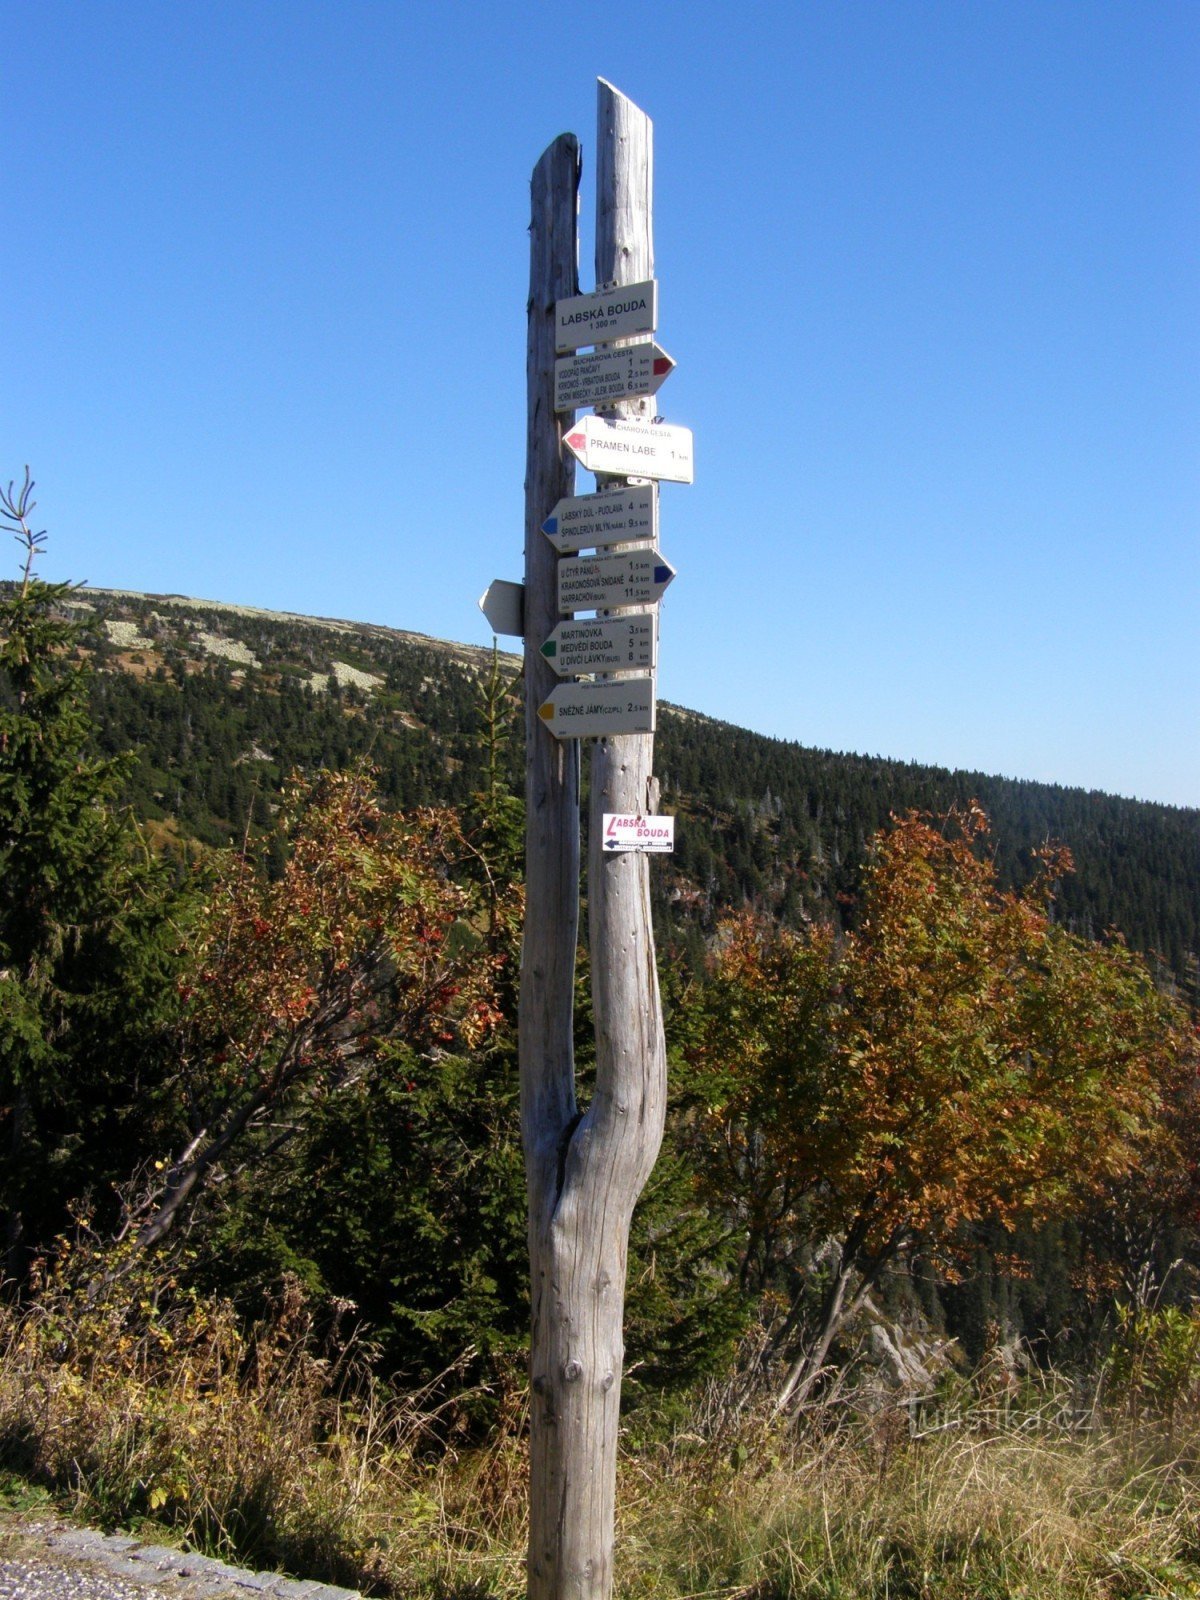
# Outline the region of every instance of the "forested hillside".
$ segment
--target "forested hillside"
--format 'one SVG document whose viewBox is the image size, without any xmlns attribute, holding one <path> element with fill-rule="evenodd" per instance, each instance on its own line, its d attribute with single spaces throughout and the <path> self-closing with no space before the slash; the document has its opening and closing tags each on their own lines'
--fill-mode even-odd
<svg viewBox="0 0 1200 1600">
<path fill-rule="evenodd" d="M 267 822 L 278 787 L 290 769 L 340 768 L 365 753 L 379 766 L 382 791 L 400 806 L 462 802 L 480 786 L 481 676 L 491 653 L 380 627 L 222 607 L 183 599 L 80 590 L 74 608 L 94 663 L 93 710 L 105 752 L 138 751 L 127 793 L 138 813 L 169 835 L 219 846 Z M 866 842 L 890 815 L 914 808 L 938 813 L 975 798 L 988 810 L 1001 883 L 1016 886 L 1028 879 L 1033 850 L 1051 840 L 1069 847 L 1077 869 L 1061 883 L 1056 914 L 1073 930 L 1092 938 L 1114 929 L 1195 995 L 1200 929 L 1200 812 L 1074 789 L 806 748 L 666 706 L 661 716 L 656 759 L 666 808 L 679 816 L 674 860 L 655 863 L 654 886 L 660 933 L 698 955 L 699 939 L 722 911 L 749 902 L 795 923 L 815 917 L 852 925 Z M 510 781 L 520 791 L 519 718 L 513 707 L 504 752 Z M 503 666 L 515 678 L 520 661 L 505 656 Z"/>
</svg>

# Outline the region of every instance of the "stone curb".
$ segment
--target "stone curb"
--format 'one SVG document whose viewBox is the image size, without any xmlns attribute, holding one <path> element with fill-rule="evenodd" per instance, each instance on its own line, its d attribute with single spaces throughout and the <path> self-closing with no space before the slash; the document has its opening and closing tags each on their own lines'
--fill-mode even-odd
<svg viewBox="0 0 1200 1600">
<path fill-rule="evenodd" d="M 25 1540 L 33 1540 L 57 1557 L 100 1567 L 113 1576 L 147 1584 L 159 1584 L 184 1600 L 249 1600 L 261 1596 L 265 1600 L 363 1600 L 358 1591 L 310 1580 L 291 1579 L 274 1572 L 254 1572 L 234 1567 L 220 1560 L 116 1534 L 106 1535 L 96 1530 L 39 1520 L 17 1524 L 12 1530 Z"/>
</svg>

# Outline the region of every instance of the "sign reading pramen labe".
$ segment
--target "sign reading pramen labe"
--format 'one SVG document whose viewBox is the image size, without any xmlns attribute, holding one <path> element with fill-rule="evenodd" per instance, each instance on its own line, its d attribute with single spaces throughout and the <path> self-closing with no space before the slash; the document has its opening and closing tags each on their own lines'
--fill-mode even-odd
<svg viewBox="0 0 1200 1600">
<path fill-rule="evenodd" d="M 653 279 L 644 282 L 558 300 L 555 304 L 556 351 L 565 353 L 587 346 L 655 331 L 657 323 L 657 283 Z"/>
<path fill-rule="evenodd" d="M 588 471 L 601 474 L 691 483 L 694 477 L 692 432 L 683 427 L 621 419 L 611 420 L 594 415 L 585 415 L 564 435 L 563 443 Z"/>
</svg>

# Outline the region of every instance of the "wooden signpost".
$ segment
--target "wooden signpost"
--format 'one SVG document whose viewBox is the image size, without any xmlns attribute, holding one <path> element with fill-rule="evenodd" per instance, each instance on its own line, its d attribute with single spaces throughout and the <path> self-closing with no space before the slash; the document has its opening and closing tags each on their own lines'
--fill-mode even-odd
<svg viewBox="0 0 1200 1600">
<path fill-rule="evenodd" d="M 666 1062 L 650 915 L 648 854 L 668 849 L 667 818 L 656 817 L 658 783 L 652 777 L 657 604 L 674 571 L 656 551 L 658 480 L 692 481 L 689 431 L 657 424 L 642 373 L 659 312 L 651 232 L 652 124 L 631 101 L 599 82 L 596 256 L 596 294 L 578 293 L 576 228 L 579 155 L 575 137 L 564 134 L 545 151 L 533 174 L 527 361 L 526 566 L 519 607 L 524 633 L 526 719 L 526 906 L 519 1008 L 521 1116 L 528 1191 L 532 1313 L 528 1600 L 609 1600 L 612 1591 L 616 1458 L 622 1365 L 626 1255 L 632 1210 L 656 1159 L 666 1111 Z M 582 738 L 593 739 L 588 893 L 595 1050 L 594 1085 L 587 1105 L 576 1102 L 572 1012 L 580 882 L 579 753 Z M 555 388 L 555 356 L 597 345 L 594 358 L 575 358 L 566 369 L 575 388 Z M 512 586 L 491 588 L 491 612 L 510 623 L 518 612 Z M 595 494 L 574 494 L 575 459 L 601 476 Z M 586 393 L 607 412 L 574 422 L 570 410 Z M 620 615 L 567 623 L 562 613 L 616 607 Z M 558 683 L 556 674 L 603 673 L 592 681 Z M 588 560 L 559 552 L 601 551 Z"/>
</svg>

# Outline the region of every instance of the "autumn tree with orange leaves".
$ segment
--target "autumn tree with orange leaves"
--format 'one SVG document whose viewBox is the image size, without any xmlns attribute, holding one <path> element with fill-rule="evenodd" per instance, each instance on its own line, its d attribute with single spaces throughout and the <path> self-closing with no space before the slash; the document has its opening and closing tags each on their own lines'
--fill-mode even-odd
<svg viewBox="0 0 1200 1600">
<path fill-rule="evenodd" d="M 146 1247 L 160 1239 L 219 1171 L 267 1159 L 293 1139 L 311 1106 L 349 1090 L 388 1057 L 384 1047 L 397 1040 L 423 1053 L 474 1047 L 499 1020 L 494 986 L 503 956 L 486 938 L 470 892 L 457 881 L 470 850 L 454 813 L 443 809 L 389 814 L 380 804 L 369 769 L 358 768 L 291 785 L 279 821 L 287 846 L 286 864 L 276 880 L 251 850 L 223 859 L 186 953 L 187 976 L 181 981 L 177 1090 L 187 1121 L 187 1139 L 128 1210 L 124 1232 Z"/>
<path fill-rule="evenodd" d="M 961 1224 L 983 1218 L 1036 1220 L 1110 1186 L 1136 1164 L 1141 1141 L 1184 1050 L 1183 1016 L 1155 987 L 1143 963 L 1118 943 L 1098 946 L 1070 934 L 1052 922 L 1054 884 L 1071 866 L 1065 849 L 1043 851 L 1032 883 L 1021 893 L 1001 892 L 986 844 L 987 819 L 972 806 L 937 824 L 911 813 L 875 840 L 857 928 L 840 943 L 825 928 L 798 933 L 744 915 L 726 927 L 688 1053 L 701 1106 L 706 1177 L 715 1195 L 737 1193 L 747 1240 L 747 1281 L 764 1288 L 784 1262 L 796 1263 L 805 1237 L 822 1239 L 828 1277 L 818 1315 L 804 1326 L 805 1275 L 799 1272 L 774 1328 L 774 1351 L 785 1367 L 776 1406 L 796 1406 L 812 1390 L 844 1321 L 862 1306 L 884 1269 L 919 1238 L 929 1248 L 949 1245 Z"/>
</svg>

